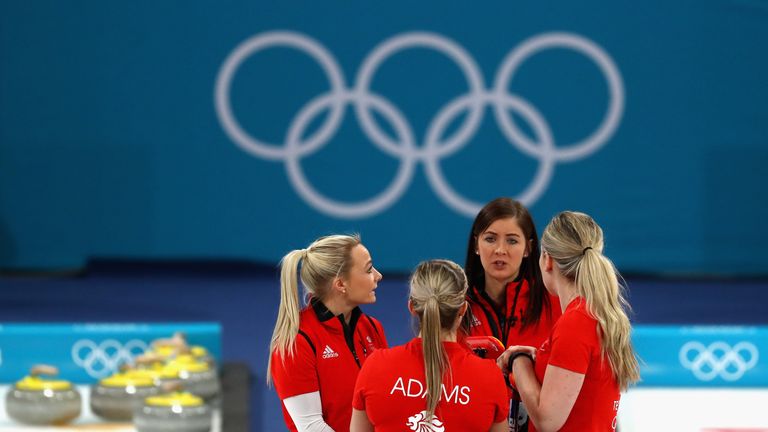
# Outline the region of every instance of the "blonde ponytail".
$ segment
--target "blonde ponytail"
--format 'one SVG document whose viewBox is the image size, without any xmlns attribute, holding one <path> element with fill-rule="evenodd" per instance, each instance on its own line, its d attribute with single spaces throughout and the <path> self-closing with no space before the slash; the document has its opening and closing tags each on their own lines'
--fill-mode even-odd
<svg viewBox="0 0 768 432">
<path fill-rule="evenodd" d="M 297 273 L 300 261 L 306 254 L 306 250 L 294 250 L 285 255 L 281 261 L 280 296 L 280 301 L 277 318 L 271 339 L 269 352 L 272 353 L 276 351 L 281 358 L 285 358 L 286 353 L 294 355 L 294 343 L 298 334 L 299 326 L 300 305 Z M 267 368 L 267 384 L 271 386 L 272 380 L 271 367 L 272 359 L 270 354 Z"/>
<path fill-rule="evenodd" d="M 427 408 L 428 418 L 433 415 L 441 396 L 442 390 L 442 385 L 444 372 L 448 363 L 447 354 L 443 346 L 441 337 L 440 307 L 438 300 L 435 296 L 431 296 L 427 300 L 424 306 L 421 323 L 421 331 L 426 382 L 427 392 Z"/>
<path fill-rule="evenodd" d="M 585 299 L 588 309 L 598 322 L 600 330 L 602 354 L 607 356 L 612 370 L 622 391 L 626 390 L 629 385 L 639 380 L 639 366 L 631 342 L 631 325 L 626 312 L 631 310 L 624 294 L 625 288 L 619 281 L 618 273 L 613 264 L 608 258 L 596 252 L 587 251 L 578 267 L 575 279 L 576 285 L 580 295 Z"/>
</svg>

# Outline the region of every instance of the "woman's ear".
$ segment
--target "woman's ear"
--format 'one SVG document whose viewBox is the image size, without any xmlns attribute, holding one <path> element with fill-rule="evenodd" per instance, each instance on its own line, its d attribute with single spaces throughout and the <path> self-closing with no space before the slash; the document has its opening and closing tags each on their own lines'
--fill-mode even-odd
<svg viewBox="0 0 768 432">
<path fill-rule="evenodd" d="M 551 272 L 553 268 L 553 261 L 550 255 L 545 252 L 542 252 L 541 257 L 541 265 L 542 263 L 541 269 L 542 271 Z"/>
<path fill-rule="evenodd" d="M 346 294 L 346 291 L 347 285 L 343 278 L 339 276 L 334 278 L 332 284 L 332 288 L 338 292 L 342 294 Z"/>
<path fill-rule="evenodd" d="M 415 310 L 414 309 L 413 304 L 411 299 L 409 299 L 408 302 L 408 309 L 411 315 L 416 316 L 417 314 Z"/>
</svg>

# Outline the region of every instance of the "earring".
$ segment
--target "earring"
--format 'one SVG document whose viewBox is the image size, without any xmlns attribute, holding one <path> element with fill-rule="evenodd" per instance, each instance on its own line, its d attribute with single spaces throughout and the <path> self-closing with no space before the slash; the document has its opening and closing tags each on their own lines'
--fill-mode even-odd
<svg viewBox="0 0 768 432">
<path fill-rule="evenodd" d="M 479 250 L 477 250 L 475 251 L 476 255 L 479 255 Z"/>
<path fill-rule="evenodd" d="M 342 289 L 342 293 L 345 294 L 346 294 L 346 289 Z"/>
</svg>

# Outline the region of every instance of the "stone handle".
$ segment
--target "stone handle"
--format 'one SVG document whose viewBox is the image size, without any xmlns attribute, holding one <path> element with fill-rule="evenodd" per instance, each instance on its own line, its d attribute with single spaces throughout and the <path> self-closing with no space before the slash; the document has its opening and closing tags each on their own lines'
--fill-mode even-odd
<svg viewBox="0 0 768 432">
<path fill-rule="evenodd" d="M 33 365 L 29 373 L 33 376 L 45 375 L 50 376 L 57 376 L 59 373 L 59 369 L 55 366 L 43 364 Z"/>
</svg>

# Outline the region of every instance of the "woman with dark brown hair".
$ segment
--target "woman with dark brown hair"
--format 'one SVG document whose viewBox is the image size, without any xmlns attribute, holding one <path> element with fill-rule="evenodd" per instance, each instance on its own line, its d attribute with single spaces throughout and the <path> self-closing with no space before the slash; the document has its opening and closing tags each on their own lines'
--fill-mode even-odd
<svg viewBox="0 0 768 432">
<path fill-rule="evenodd" d="M 561 314 L 559 300 L 547 292 L 543 284 L 538 262 L 539 246 L 537 231 L 529 211 L 519 202 L 510 198 L 502 197 L 489 202 L 478 212 L 469 235 L 465 266 L 469 287 L 467 298 L 470 308 L 464 319 L 463 326 L 467 335 L 495 337 L 506 347 L 516 345 L 539 346 L 549 334 L 554 323 Z M 510 424 L 518 431 L 526 430 L 527 414 L 514 393 L 510 391 Z"/>
</svg>

